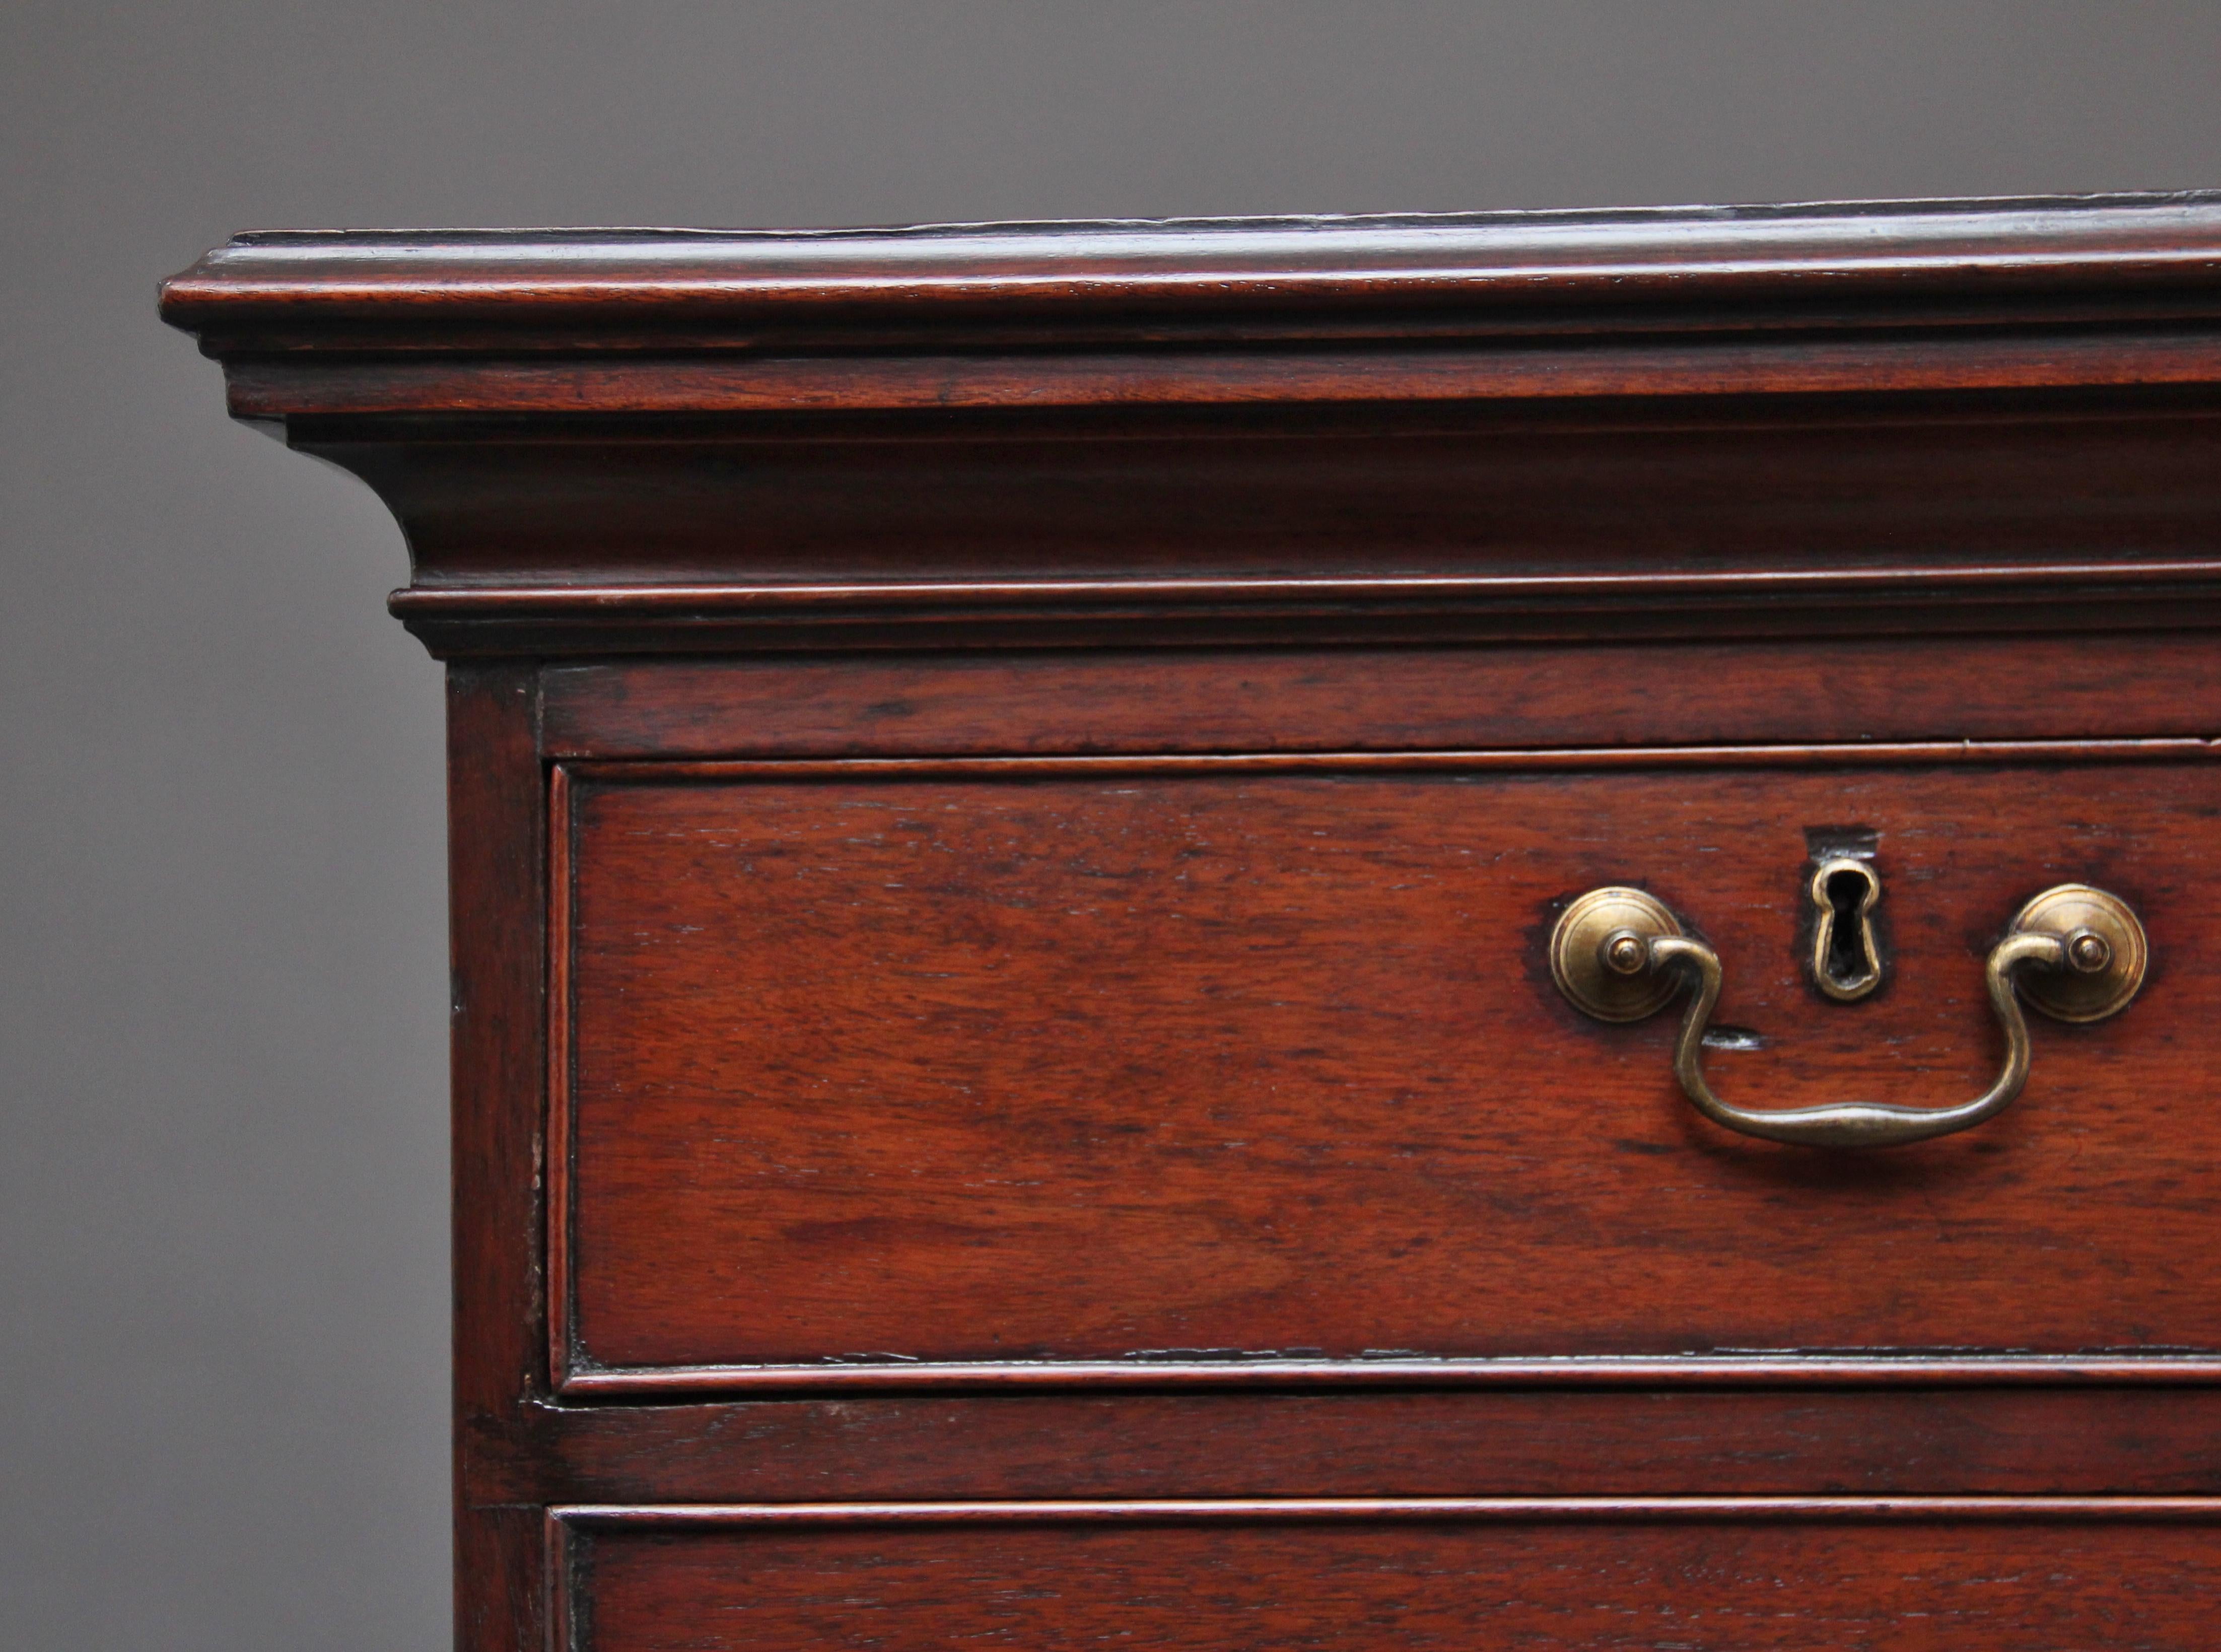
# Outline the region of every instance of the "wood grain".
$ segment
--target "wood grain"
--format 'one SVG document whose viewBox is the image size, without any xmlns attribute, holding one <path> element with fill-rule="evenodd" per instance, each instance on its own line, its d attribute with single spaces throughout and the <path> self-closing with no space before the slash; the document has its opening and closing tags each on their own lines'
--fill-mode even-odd
<svg viewBox="0 0 2221 1652">
<path fill-rule="evenodd" d="M 2210 399 L 2125 400 L 2084 392 L 2066 404 L 1936 407 L 1918 398 L 1699 410 L 1661 398 L 1570 410 L 1386 408 L 1361 416 L 1243 404 L 1208 418 L 1104 429 L 1046 410 L 983 424 L 946 412 L 901 420 L 610 428 L 581 417 L 428 424 L 422 419 L 298 422 L 293 443 L 362 475 L 396 512 L 411 545 L 414 579 L 395 610 L 441 652 L 614 653 L 815 645 L 1334 641 L 1796 634 L 2182 625 L 2221 587 L 2212 547 L 2221 506 L 2220 424 Z"/>
<path fill-rule="evenodd" d="M 1805 1501 L 1159 1505 L 578 1511 L 571 1520 L 567 1630 L 576 1652 L 734 1652 L 745 1648 L 910 1648 L 1117 1643 L 1166 1648 L 1288 1645 L 1323 1648 L 1717 1649 L 2093 1646 L 2203 1649 L 2221 1570 L 2212 1501 L 1855 1504 Z"/>
<path fill-rule="evenodd" d="M 2201 1647 L 2211 1643 L 2221 1365 L 2213 1092 L 2221 995 L 2209 912 L 2221 676 L 2221 193 L 2009 202 L 829 232 L 283 233 L 243 236 L 166 286 L 163 312 L 222 364 L 233 411 L 363 477 L 396 513 L 412 558 L 393 611 L 452 660 L 457 1644 L 466 1652 L 942 1644 Z M 1705 1126 L 1667 1076 L 1667 1026 L 1587 1023 L 1556 998 L 1540 958 L 1555 904 L 1599 881 L 1641 881 L 1685 912 L 1728 962 L 1714 1079 L 1731 1098 L 1959 1100 L 1995 1063 L 1978 961 L 2021 898 L 2069 878 L 2125 895 L 2151 929 L 2152 982 L 2118 1023 L 2039 1028 L 2029 1092 L 1980 1133 L 1869 1161 L 1773 1149 Z M 1891 983 L 1853 1011 L 1827 1005 L 1799 978 L 1808 832 L 1876 835 Z"/>
<path fill-rule="evenodd" d="M 454 1421 L 455 1441 L 455 1643 L 459 1652 L 521 1652 L 543 1645 L 547 1593 L 541 1524 L 528 1502 L 478 1498 L 465 1468 L 466 1442 L 501 1425 L 547 1381 L 541 1250 L 545 1218 L 539 1194 L 545 1111 L 545 800 L 537 745 L 535 674 L 527 666 L 457 666 L 448 683 L 448 826 L 451 898 Z"/>
<path fill-rule="evenodd" d="M 622 1389 L 636 1369 L 705 1386 L 864 1371 L 912 1384 L 970 1363 L 1191 1381 L 1241 1362 L 1802 1351 L 2162 1355 L 2219 1349 L 2203 1109 L 2221 980 L 2192 929 L 2221 770 L 2203 760 L 2157 764 L 1528 774 L 1372 767 L 1344 773 L 1076 776 L 1012 763 L 996 779 L 861 778 L 632 780 L 618 767 L 573 778 L 569 1317 L 558 1338 L 574 1380 Z M 1705 930 L 1729 964 L 1719 1018 L 1757 1046 L 1713 1055 L 1724 1093 L 1781 1104 L 1859 1095 L 1944 1104 L 1986 1083 L 1998 1038 L 1979 994 L 1980 956 L 2028 894 L 2072 878 L 2116 889 L 2145 915 L 2157 965 L 2143 1000 L 2115 1023 L 2042 1030 L 2028 1095 L 1988 1129 L 1868 1157 L 1777 1148 L 1714 1131 L 1680 1098 L 1666 1067 L 1671 1017 L 1633 1029 L 1586 1022 L 1549 987 L 1541 948 L 1557 904 L 1599 882 L 1643 882 Z M 1807 830 L 1858 827 L 1878 834 L 1892 982 L 1863 1007 L 1829 1008 L 1799 973 Z"/>
<path fill-rule="evenodd" d="M 1574 1488 L 1593 1494 L 2221 1494 L 2221 1387 L 2144 1385 L 1762 1390 L 1570 1390 L 1556 1386 L 1451 1392 L 1097 1393 L 1035 1392 L 702 1402 L 676 1405 L 536 1403 L 475 1430 L 463 1445 L 466 1478 L 475 1502 L 802 1502 L 1092 1498 L 1548 1495 Z"/>
<path fill-rule="evenodd" d="M 1336 641 L 1795 634 L 2209 623 L 2221 592 L 2215 410 L 2221 406 L 2221 196 L 1745 210 L 769 234 L 254 235 L 168 283 L 164 313 L 224 363 L 232 410 L 364 477 L 395 511 L 411 546 L 412 580 L 395 610 L 443 656 L 984 642 Z"/>
<path fill-rule="evenodd" d="M 1623 396 L 1811 395 L 1872 391 L 1879 380 L 1901 392 L 2212 386 L 2221 381 L 2221 339 L 2205 317 L 2194 325 L 2154 329 L 2143 335 L 1998 337 L 1972 333 L 1940 348 L 1933 338 L 1844 337 L 1649 343 L 1638 352 L 1508 350 L 1315 350 L 1294 365 L 1249 352 L 1140 351 L 1045 361 L 957 354 L 821 360 L 705 360 L 683 367 L 589 356 L 496 362 L 396 361 L 339 379 L 323 363 L 247 359 L 232 368 L 229 407 L 238 418 L 404 415 L 435 407 L 461 413 L 658 413 L 1076 409 L 1250 404 L 1273 399 L 1334 404 L 1462 403 L 1477 398 L 1572 401 Z"/>
<path fill-rule="evenodd" d="M 1229 579 L 1337 582 L 1403 579 L 1410 602 L 1456 595 L 1425 580 L 1530 580 L 1545 594 L 1580 597 L 1579 577 L 1649 579 L 1688 600 L 1717 600 L 1741 574 L 1828 585 L 1911 568 L 1980 570 L 2212 560 L 2197 524 L 2221 491 L 2209 468 L 2221 425 L 2212 396 L 1972 403 L 1874 397 L 1779 408 L 1691 408 L 1667 397 L 1566 410 L 1434 408 L 1301 413 L 1275 404 L 1119 426 L 1044 412 L 1019 418 L 637 421 L 302 421 L 292 441 L 364 476 L 408 527 L 420 585 L 458 598 L 479 587 L 760 586 L 758 606 L 801 601 L 812 587 L 898 583 L 917 590 L 877 592 L 882 605 L 947 605 L 962 594 L 935 587 L 1023 580 L 1184 582 L 1192 598 Z"/>
<path fill-rule="evenodd" d="M 613 330 L 646 348 L 685 340 L 795 349 L 828 322 L 882 343 L 925 335 L 1026 339 L 1042 324 L 1098 341 L 1407 335 L 1600 333 L 1642 322 L 1711 333 L 1817 317 L 1837 326 L 2087 315 L 2095 300 L 2165 317 L 2213 313 L 2212 277 L 2221 267 L 2221 203 L 2207 192 L 2029 200 L 970 226 L 800 232 L 678 230 L 257 232 L 241 235 L 164 285 L 164 317 L 228 350 L 376 341 L 399 322 L 483 345 L 489 335 L 529 347 Z"/>
<path fill-rule="evenodd" d="M 2102 735 L 2204 737 L 2221 728 L 2221 652 L 2204 633 L 2123 636 L 1886 638 L 1455 648 L 1011 651 L 819 658 L 599 660 L 550 666 L 541 677 L 545 754 L 554 758 L 710 758 L 1374 750 L 2083 738 Z"/>
</svg>

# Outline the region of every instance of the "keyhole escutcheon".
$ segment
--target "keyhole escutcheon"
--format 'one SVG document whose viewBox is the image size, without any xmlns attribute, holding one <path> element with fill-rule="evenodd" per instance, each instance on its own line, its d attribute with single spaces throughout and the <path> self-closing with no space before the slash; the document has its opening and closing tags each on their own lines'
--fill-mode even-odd
<svg viewBox="0 0 2221 1652">
<path fill-rule="evenodd" d="M 1880 876 L 1867 861 L 1845 855 L 1824 860 L 1815 867 L 1807 889 L 1817 913 L 1812 954 L 1812 975 L 1821 992 L 1839 1002 L 1855 1002 L 1872 993 L 1881 983 L 1882 967 L 1875 942 L 1871 914 L 1881 894 Z"/>
</svg>

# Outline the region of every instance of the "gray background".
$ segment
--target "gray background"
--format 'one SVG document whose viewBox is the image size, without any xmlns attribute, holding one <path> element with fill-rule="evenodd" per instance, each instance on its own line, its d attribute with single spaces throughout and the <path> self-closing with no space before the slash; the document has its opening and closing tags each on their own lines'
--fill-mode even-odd
<svg viewBox="0 0 2221 1652">
<path fill-rule="evenodd" d="M 0 34 L 4 170 L 4 755 L 0 777 L 0 1637 L 22 1649 L 434 1648 L 447 1639 L 442 848 L 439 673 L 380 606 L 405 571 L 397 532 L 365 489 L 222 419 L 217 371 L 153 319 L 153 282 L 239 228 L 454 224 L 825 224 L 979 218 L 1484 208 L 2093 190 L 2221 185 L 2221 5 L 2184 3 L 391 3 L 224 0 L 193 5 L 14 0 Z"/>
</svg>

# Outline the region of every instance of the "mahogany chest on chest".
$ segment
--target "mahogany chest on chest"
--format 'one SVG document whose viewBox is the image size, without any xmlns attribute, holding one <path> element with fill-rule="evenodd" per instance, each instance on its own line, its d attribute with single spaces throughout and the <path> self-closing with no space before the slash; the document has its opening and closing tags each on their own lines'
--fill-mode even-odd
<svg viewBox="0 0 2221 1652">
<path fill-rule="evenodd" d="M 167 285 L 164 312 L 224 365 L 232 411 L 364 478 L 402 521 L 414 566 L 392 608 L 450 670 L 458 1639 L 466 1652 L 732 1652 L 774 1648 L 2210 1648 L 2221 1579 L 2221 197 L 1835 208 L 937 228 L 899 231 L 347 233 L 245 235 Z"/>
</svg>

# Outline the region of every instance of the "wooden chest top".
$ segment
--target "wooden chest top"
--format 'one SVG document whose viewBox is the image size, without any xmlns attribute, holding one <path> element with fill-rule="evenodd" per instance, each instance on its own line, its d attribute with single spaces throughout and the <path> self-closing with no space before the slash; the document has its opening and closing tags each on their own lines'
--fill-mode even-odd
<svg viewBox="0 0 2221 1652">
<path fill-rule="evenodd" d="M 2001 623 L 2066 628 L 2173 616 L 2208 593 L 2217 497 L 2211 392 L 2221 378 L 2221 197 L 2194 194 L 2069 201 L 805 232 L 347 232 L 245 235 L 167 284 L 164 313 L 226 365 L 232 410 L 365 476 L 401 516 L 416 569 L 396 611 L 443 654 L 1087 640 L 1424 639 L 1854 630 Z"/>
</svg>

